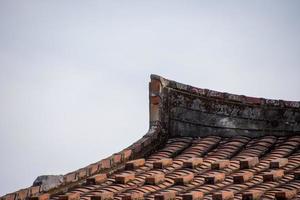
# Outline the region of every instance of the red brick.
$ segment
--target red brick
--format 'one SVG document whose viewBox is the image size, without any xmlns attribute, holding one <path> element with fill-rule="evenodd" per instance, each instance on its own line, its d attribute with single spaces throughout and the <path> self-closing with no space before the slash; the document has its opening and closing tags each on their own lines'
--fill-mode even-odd
<svg viewBox="0 0 300 200">
<path fill-rule="evenodd" d="M 26 199 L 29 194 L 29 190 L 27 188 L 25 189 L 19 190 L 17 193 L 17 198 L 18 200 L 22 200 Z"/>
<path fill-rule="evenodd" d="M 102 192 L 99 194 L 91 196 L 91 200 L 109 200 L 113 199 L 113 193 L 111 192 Z"/>
<path fill-rule="evenodd" d="M 85 168 L 78 171 L 78 178 L 81 179 L 86 177 L 87 175 L 87 171 Z"/>
<path fill-rule="evenodd" d="M 253 173 L 251 172 L 242 172 L 240 173 L 234 174 L 233 176 L 233 180 L 235 184 L 241 184 L 246 182 L 252 179 L 253 177 Z"/>
<path fill-rule="evenodd" d="M 212 195 L 212 199 L 215 200 L 230 200 L 234 198 L 234 193 L 231 191 L 220 191 L 222 192 L 217 192 Z"/>
<path fill-rule="evenodd" d="M 193 191 L 192 192 L 183 194 L 182 196 L 182 200 L 202 200 L 204 195 L 203 192 Z"/>
<path fill-rule="evenodd" d="M 114 164 L 118 164 L 122 162 L 122 155 L 120 154 L 114 154 L 113 157 L 113 162 Z"/>
<path fill-rule="evenodd" d="M 59 200 L 79 200 L 80 198 L 80 194 L 78 193 L 67 193 L 67 194 L 59 196 Z"/>
<path fill-rule="evenodd" d="M 183 167 L 186 168 L 191 168 L 193 169 L 198 167 L 203 163 L 203 159 L 201 158 L 192 158 L 188 160 L 183 162 Z"/>
<path fill-rule="evenodd" d="M 252 168 L 259 163 L 259 161 L 258 157 L 247 157 L 247 158 L 240 160 L 240 169 L 248 169 Z"/>
<path fill-rule="evenodd" d="M 16 195 L 16 193 L 10 193 L 12 194 L 8 194 L 4 196 L 3 195 L 3 200 L 14 200 Z"/>
<path fill-rule="evenodd" d="M 88 185 L 94 185 L 104 183 L 107 179 L 107 175 L 105 174 L 99 174 L 95 175 L 86 179 L 87 186 Z"/>
<path fill-rule="evenodd" d="M 211 164 L 211 169 L 214 170 L 218 170 L 223 169 L 230 166 L 230 161 L 228 160 L 219 160 Z"/>
<path fill-rule="evenodd" d="M 100 164 L 100 168 L 103 169 L 107 169 L 111 168 L 111 159 L 110 158 L 106 158 L 106 159 L 101 160 L 99 164 Z"/>
<path fill-rule="evenodd" d="M 88 169 L 89 175 L 93 175 L 98 172 L 98 164 L 92 164 L 87 167 Z"/>
<path fill-rule="evenodd" d="M 134 180 L 135 178 L 135 174 L 131 173 L 127 173 L 129 174 L 124 174 L 116 175 L 115 178 L 115 182 L 119 184 L 125 184 L 129 182 L 130 181 Z"/>
<path fill-rule="evenodd" d="M 247 103 L 254 104 L 261 104 L 261 98 L 253 97 L 251 97 L 245 96 L 245 99 Z"/>
<path fill-rule="evenodd" d="M 135 193 L 125 194 L 126 195 L 122 197 L 122 200 L 143 200 L 144 198 L 144 193 L 138 192 L 133 192 Z"/>
<path fill-rule="evenodd" d="M 156 93 L 160 92 L 161 84 L 162 83 L 158 80 L 152 80 L 150 83 L 150 88 L 151 92 L 156 92 Z"/>
<path fill-rule="evenodd" d="M 139 154 L 137 153 L 141 152 L 142 148 L 142 144 L 139 140 L 138 142 L 134 143 L 132 149 L 135 154 Z"/>
<path fill-rule="evenodd" d="M 194 178 L 194 174 L 192 173 L 188 173 L 190 174 L 183 175 L 175 178 L 174 180 L 175 184 L 180 185 L 184 185 L 190 183 Z"/>
<path fill-rule="evenodd" d="M 157 185 L 163 182 L 165 178 L 165 174 L 163 173 L 157 173 L 159 174 L 152 175 L 147 177 L 145 183 L 151 185 Z"/>
<path fill-rule="evenodd" d="M 253 190 L 245 192 L 242 194 L 242 200 L 260 200 L 262 195 L 263 195 L 263 192 L 262 192 L 258 190 Z"/>
<path fill-rule="evenodd" d="M 277 159 L 276 159 L 270 162 L 270 168 L 274 169 L 275 168 L 280 168 L 284 166 L 288 163 L 288 159 L 286 158 L 279 158 Z"/>
<path fill-rule="evenodd" d="M 129 161 L 126 163 L 125 168 L 127 170 L 133 170 L 139 167 L 140 167 L 144 166 L 145 162 L 145 159 L 141 158 L 143 159 L 140 159 Z"/>
<path fill-rule="evenodd" d="M 281 191 L 277 191 L 275 192 L 275 196 L 277 200 L 286 200 L 291 199 L 295 197 L 297 193 L 297 190 L 282 189 Z"/>
<path fill-rule="evenodd" d="M 216 173 L 212 173 L 204 176 L 205 183 L 208 184 L 216 184 L 221 182 L 224 181 L 225 177 L 225 174 L 224 173 L 214 172 Z"/>
<path fill-rule="evenodd" d="M 122 156 L 122 160 L 125 161 L 129 160 L 129 158 L 130 158 L 132 154 L 132 150 L 130 149 L 126 149 L 121 152 Z"/>
<path fill-rule="evenodd" d="M 64 178 L 64 183 L 69 183 L 77 181 L 77 177 L 75 172 L 72 172 L 74 173 L 71 173 L 64 175 L 64 176 L 63 180 Z"/>
<path fill-rule="evenodd" d="M 169 158 L 164 158 L 166 159 L 162 159 L 158 161 L 155 161 L 153 164 L 153 168 L 156 169 L 162 169 L 171 165 L 172 165 L 173 161 L 173 160 Z"/>
<path fill-rule="evenodd" d="M 169 191 L 171 192 L 163 192 L 159 194 L 156 194 L 154 198 L 156 200 L 175 200 L 176 198 L 176 193 L 173 191 Z"/>
<path fill-rule="evenodd" d="M 46 194 L 42 194 L 37 196 L 33 196 L 27 199 L 30 200 L 49 200 L 50 196 L 48 193 L 44 193 Z"/>
<path fill-rule="evenodd" d="M 159 96 L 151 96 L 150 99 L 151 104 L 158 105 L 161 101 L 161 97 Z"/>
<path fill-rule="evenodd" d="M 280 169 L 276 170 L 273 170 L 269 172 L 265 172 L 263 175 L 263 180 L 264 182 L 273 181 L 277 181 L 281 179 L 284 175 L 284 171 Z"/>
<path fill-rule="evenodd" d="M 32 186 L 34 187 L 30 187 L 29 190 L 29 196 L 33 196 L 39 193 L 40 191 L 40 186 Z"/>
</svg>

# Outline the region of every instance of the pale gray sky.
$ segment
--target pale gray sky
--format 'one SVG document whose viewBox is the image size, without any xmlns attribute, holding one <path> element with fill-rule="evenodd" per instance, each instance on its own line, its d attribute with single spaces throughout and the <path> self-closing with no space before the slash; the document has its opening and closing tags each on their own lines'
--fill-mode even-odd
<svg viewBox="0 0 300 200">
<path fill-rule="evenodd" d="M 283 0 L 231 1 L 160 1 L 73 1 L 31 1 L 0 0 L 0 159 L 0 196 L 31 185 L 36 176 L 43 174 L 63 174 L 87 165 L 126 147 L 144 135 L 148 128 L 148 83 L 150 74 L 155 73 L 178 81 L 196 86 L 234 93 L 283 99 L 300 100 L 300 1 Z"/>
</svg>

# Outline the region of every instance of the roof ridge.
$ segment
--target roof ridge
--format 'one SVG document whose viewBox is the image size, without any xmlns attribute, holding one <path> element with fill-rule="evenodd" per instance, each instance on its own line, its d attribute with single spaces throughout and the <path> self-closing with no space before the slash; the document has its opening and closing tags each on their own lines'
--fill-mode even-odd
<svg viewBox="0 0 300 200">
<path fill-rule="evenodd" d="M 151 79 L 154 80 L 159 80 L 162 84 L 163 87 L 167 87 L 199 95 L 204 96 L 211 98 L 218 98 L 218 99 L 231 101 L 238 102 L 243 104 L 262 105 L 278 107 L 295 108 L 300 108 L 300 101 L 292 101 L 288 100 L 276 99 L 267 98 L 244 95 L 235 94 L 226 92 L 222 92 L 214 90 L 203 88 L 193 86 L 172 80 L 163 77 L 159 75 L 153 74 L 151 74 Z"/>
<path fill-rule="evenodd" d="M 2 197 L 1 200 L 21 200 L 44 193 L 48 193 L 51 195 L 61 192 L 65 192 L 69 189 L 84 182 L 89 177 L 99 173 L 113 174 L 116 170 L 122 169 L 127 161 L 138 158 L 146 157 L 165 144 L 168 138 L 173 137 L 205 137 L 209 135 L 213 136 L 226 137 L 238 136 L 257 137 L 270 135 L 277 136 L 286 136 L 300 134 L 300 102 L 268 99 L 239 95 L 199 88 L 170 80 L 158 75 L 153 74 L 150 76 L 149 91 L 149 128 L 146 134 L 139 140 L 123 150 L 97 162 L 63 175 L 63 182 L 52 188 L 46 189 L 41 186 L 33 186 L 10 193 Z"/>
</svg>

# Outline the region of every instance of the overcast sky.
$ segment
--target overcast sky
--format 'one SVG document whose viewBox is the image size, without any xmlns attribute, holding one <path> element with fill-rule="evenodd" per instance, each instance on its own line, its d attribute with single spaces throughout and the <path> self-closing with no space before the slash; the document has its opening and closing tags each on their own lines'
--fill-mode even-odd
<svg viewBox="0 0 300 200">
<path fill-rule="evenodd" d="M 148 83 L 150 74 L 155 73 L 177 81 L 200 87 L 240 94 L 263 97 L 296 100 L 300 99 L 300 1 L 273 0 L 243 1 L 160 1 L 57 1 L 28 1 L 0 0 L 0 183 L 0 196 L 31 185 L 36 177 L 43 174 L 64 174 L 99 160 L 128 146 L 145 134 L 148 128 Z"/>
</svg>

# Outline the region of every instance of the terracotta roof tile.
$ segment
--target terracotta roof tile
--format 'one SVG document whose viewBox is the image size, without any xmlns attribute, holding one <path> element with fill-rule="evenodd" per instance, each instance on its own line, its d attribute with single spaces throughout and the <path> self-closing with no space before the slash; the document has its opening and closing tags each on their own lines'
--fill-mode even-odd
<svg viewBox="0 0 300 200">
<path fill-rule="evenodd" d="M 107 179 L 107 175 L 105 174 L 99 174 L 95 175 L 86 179 L 86 184 L 88 185 L 92 185 L 104 183 Z"/>
<path fill-rule="evenodd" d="M 191 158 L 183 162 L 183 168 L 191 168 L 193 169 L 199 167 L 203 162 L 203 158 L 200 158 L 195 157 Z"/>
<path fill-rule="evenodd" d="M 176 192 L 172 191 L 168 192 L 163 192 L 159 194 L 156 194 L 155 196 L 155 200 L 174 200 L 176 197 Z"/>
<path fill-rule="evenodd" d="M 141 158 L 143 159 L 140 159 L 129 161 L 126 163 L 125 168 L 127 170 L 133 170 L 139 167 L 140 167 L 144 166 L 145 162 L 145 159 Z"/>
<path fill-rule="evenodd" d="M 129 182 L 130 181 L 134 180 L 135 178 L 135 174 L 131 173 L 125 173 L 127 174 L 123 173 L 125 174 L 120 174 L 115 176 L 115 182 L 121 184 L 125 184 Z"/>
<path fill-rule="evenodd" d="M 277 158 L 279 159 L 272 160 L 270 163 L 270 168 L 281 168 L 287 164 L 288 163 L 288 159 L 286 158 Z"/>
<path fill-rule="evenodd" d="M 104 192 L 100 193 L 96 195 L 91 196 L 90 199 L 93 200 L 106 200 L 113 199 L 113 193 L 111 192 Z"/>
<path fill-rule="evenodd" d="M 261 197 L 263 193 L 261 191 L 257 190 L 250 190 L 252 191 L 244 192 L 242 196 L 242 200 L 259 200 Z"/>
<path fill-rule="evenodd" d="M 221 191 L 223 192 L 218 192 L 213 194 L 212 197 L 213 200 L 230 200 L 234 198 L 234 193 L 230 191 Z"/>
<path fill-rule="evenodd" d="M 300 128 L 299 124 L 300 110 L 300 103 L 249 97 L 218 92 L 205 89 L 201 89 L 153 76 L 150 85 L 150 129 L 145 136 L 127 148 L 106 158 L 81 169 L 69 173 L 63 176 L 63 182 L 48 190 L 41 185 L 32 186 L 4 196 L 1 200 L 47 200 L 46 196 L 52 200 L 106 200 L 110 199 L 123 200 L 138 200 L 142 199 L 151 200 L 179 200 L 244 199 L 283 199 L 300 198 Z"/>
<path fill-rule="evenodd" d="M 59 196 L 59 200 L 79 200 L 80 198 L 80 194 L 78 193 L 69 193 Z"/>
<path fill-rule="evenodd" d="M 191 191 L 193 192 L 186 193 L 182 195 L 182 200 L 202 200 L 204 196 L 203 193 L 204 192 Z"/>
<path fill-rule="evenodd" d="M 176 176 L 174 180 L 175 184 L 180 185 L 185 185 L 191 182 L 194 178 L 194 174 L 192 173 L 186 173 L 188 174 L 181 175 L 177 177 Z"/>
<path fill-rule="evenodd" d="M 158 173 L 147 177 L 145 183 L 145 184 L 156 185 L 160 184 L 161 183 L 165 180 L 165 174 L 163 173 Z"/>
<path fill-rule="evenodd" d="M 245 171 L 247 172 L 241 172 L 234 175 L 233 176 L 233 182 L 236 184 L 241 184 L 246 182 L 252 179 L 253 177 L 253 172 Z"/>
<path fill-rule="evenodd" d="M 281 179 L 284 175 L 284 171 L 280 169 L 278 170 L 272 170 L 268 172 L 266 172 L 263 174 L 263 178 L 264 182 L 273 181 L 277 181 Z"/>
<path fill-rule="evenodd" d="M 277 191 L 275 194 L 276 199 L 279 200 L 286 200 L 291 199 L 296 196 L 297 192 L 297 190 L 295 189 L 282 189 L 284 190 Z"/>
<path fill-rule="evenodd" d="M 209 174 L 208 174 L 204 176 L 205 182 L 207 184 L 214 184 L 219 183 L 225 180 L 225 175 L 224 173 L 214 172 Z"/>
<path fill-rule="evenodd" d="M 156 169 L 162 169 L 172 165 L 173 164 L 173 160 L 170 158 L 163 158 L 163 159 L 155 161 L 153 164 L 153 168 Z"/>
<path fill-rule="evenodd" d="M 46 194 L 42 194 L 37 196 L 33 196 L 28 198 L 30 200 L 49 200 L 50 196 L 48 193 L 44 193 Z"/>
<path fill-rule="evenodd" d="M 258 157 L 247 157 L 244 159 L 240 160 L 240 169 L 247 169 L 252 168 L 259 163 L 259 161 Z"/>
<path fill-rule="evenodd" d="M 227 167 L 229 167 L 230 163 L 230 162 L 231 161 L 227 160 L 223 159 L 225 160 L 218 160 L 211 164 L 211 169 L 216 170 L 223 169 Z"/>
<path fill-rule="evenodd" d="M 144 199 L 144 193 L 140 192 L 136 192 L 132 193 L 126 194 L 122 197 L 122 200 L 140 200 Z"/>
</svg>

